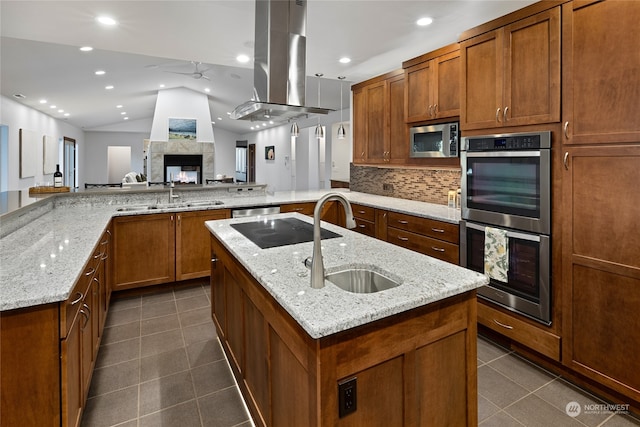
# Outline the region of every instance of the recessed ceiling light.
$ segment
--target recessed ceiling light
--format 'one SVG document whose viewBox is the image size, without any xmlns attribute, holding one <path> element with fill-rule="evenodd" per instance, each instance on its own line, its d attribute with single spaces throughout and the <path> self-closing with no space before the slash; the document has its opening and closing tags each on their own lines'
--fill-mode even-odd
<svg viewBox="0 0 640 427">
<path fill-rule="evenodd" d="M 84 47 L 80 47 L 79 50 L 83 52 L 89 52 L 93 50 L 93 47 L 89 46 L 82 46 Z"/>
<path fill-rule="evenodd" d="M 345 64 L 346 64 L 351 62 L 351 58 L 347 57 L 343 57 L 339 59 L 339 62 Z"/>
<path fill-rule="evenodd" d="M 119 113 L 122 115 L 126 115 L 127 113 L 123 111 L 124 112 Z"/>
<path fill-rule="evenodd" d="M 64 116 L 66 117 L 70 116 L 70 113 L 65 113 Z"/>
<path fill-rule="evenodd" d="M 433 19 L 429 17 L 425 17 L 418 19 L 416 22 L 417 25 L 421 26 L 425 26 L 430 25 L 433 21 Z"/>
<path fill-rule="evenodd" d="M 123 107 L 123 105 L 117 105 L 116 108 L 118 108 L 118 109 Z"/>
<path fill-rule="evenodd" d="M 250 57 L 249 56 L 244 54 L 241 54 L 236 57 L 236 60 L 241 63 L 246 63 L 250 61 Z"/>
<path fill-rule="evenodd" d="M 25 95 L 18 93 L 16 94 L 15 94 L 12 96 L 18 99 L 25 99 L 26 97 Z"/>
<path fill-rule="evenodd" d="M 50 105 L 50 108 L 53 109 L 54 109 L 58 107 L 55 105 Z"/>
<path fill-rule="evenodd" d="M 217 117 L 217 120 L 222 121 L 222 118 L 221 117 Z"/>
<path fill-rule="evenodd" d="M 262 123 L 262 126 L 265 127 L 268 125 L 266 123 Z"/>
<path fill-rule="evenodd" d="M 117 25 L 117 21 L 114 19 L 108 16 L 100 16 L 96 18 L 96 21 L 104 25 L 109 26 L 113 26 Z"/>
<path fill-rule="evenodd" d="M 204 91 L 208 93 L 210 93 L 210 88 L 205 88 Z"/>
<path fill-rule="evenodd" d="M 58 112 L 59 113 L 64 113 L 64 110 L 63 109 L 59 109 Z"/>
<path fill-rule="evenodd" d="M 129 118 L 128 117 L 124 117 L 124 120 L 129 120 Z"/>
<path fill-rule="evenodd" d="M 160 88 L 164 88 L 165 86 L 165 84 L 160 84 L 159 86 Z"/>
<path fill-rule="evenodd" d="M 95 70 L 95 75 L 104 75 L 106 72 L 103 70 L 97 70 L 96 72 Z"/>
<path fill-rule="evenodd" d="M 272 125 L 275 123 L 271 120 L 270 122 L 269 120 L 269 124 Z"/>
<path fill-rule="evenodd" d="M 227 115 L 231 115 L 231 112 L 226 112 Z"/>
<path fill-rule="evenodd" d="M 42 99 L 38 102 L 41 104 L 46 104 L 47 102 L 47 100 L 46 99 Z"/>
<path fill-rule="evenodd" d="M 114 89 L 114 86 L 112 85 L 107 85 L 109 86 L 105 86 L 106 91 L 107 90 L 111 90 Z"/>
</svg>

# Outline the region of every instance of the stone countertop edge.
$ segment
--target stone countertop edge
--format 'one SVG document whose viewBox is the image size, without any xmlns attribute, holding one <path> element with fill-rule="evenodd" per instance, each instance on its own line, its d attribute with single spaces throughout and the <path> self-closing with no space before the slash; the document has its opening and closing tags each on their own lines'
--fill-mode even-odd
<svg viewBox="0 0 640 427">
<path fill-rule="evenodd" d="M 209 198 L 221 199 L 225 204 L 213 206 L 200 206 L 120 212 L 116 208 L 146 202 L 138 198 L 150 193 L 123 192 L 122 199 L 114 199 L 112 192 L 80 193 L 85 196 L 78 199 L 71 194 L 53 195 L 2 217 L 1 226 L 6 232 L 0 240 L 0 311 L 5 311 L 67 300 L 75 283 L 82 273 L 85 264 L 112 217 L 183 211 L 197 211 L 213 209 L 227 209 L 295 203 L 314 202 L 328 192 L 338 191 L 345 194 L 351 202 L 458 224 L 460 215 L 459 210 L 428 203 L 353 192 L 346 189 L 327 190 L 290 191 L 256 194 L 217 193 Z"/>
<path fill-rule="evenodd" d="M 358 294 L 345 291 L 326 281 L 323 289 L 310 288 L 310 271 L 302 262 L 312 254 L 313 243 L 309 242 L 266 249 L 261 249 L 233 228 L 231 224 L 256 221 L 256 218 L 237 218 L 228 220 L 206 221 L 206 226 L 211 232 L 264 288 L 300 325 L 313 339 L 317 339 L 472 290 L 489 283 L 484 275 L 422 254 L 324 222 L 321 226 L 343 237 L 322 240 L 325 271 L 329 273 L 347 268 L 367 267 L 402 283 L 398 287 L 370 294 Z M 260 222 L 278 218 L 295 217 L 312 224 L 312 218 L 296 213 L 284 213 L 261 217 Z"/>
</svg>

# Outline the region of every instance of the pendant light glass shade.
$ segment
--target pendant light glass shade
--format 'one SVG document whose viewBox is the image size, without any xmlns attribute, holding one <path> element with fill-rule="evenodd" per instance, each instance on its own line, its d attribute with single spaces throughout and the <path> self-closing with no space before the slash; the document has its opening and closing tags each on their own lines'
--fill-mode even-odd
<svg viewBox="0 0 640 427">
<path fill-rule="evenodd" d="M 338 139 L 345 139 L 346 137 L 346 131 L 342 123 L 343 119 L 342 114 L 343 116 L 343 85 L 342 81 L 347 77 L 344 76 L 340 76 L 337 78 L 341 81 L 340 84 L 340 118 L 341 122 L 339 126 L 337 131 L 337 135 Z"/>
<path fill-rule="evenodd" d="M 298 137 L 299 135 L 299 128 L 297 124 L 297 122 L 293 122 L 290 132 L 292 137 Z"/>
<path fill-rule="evenodd" d="M 324 138 L 324 130 L 322 126 L 320 124 L 320 120 L 318 116 L 318 123 L 315 129 L 315 137 L 319 140 Z M 315 73 L 316 77 L 318 77 L 318 107 L 320 107 L 320 78 L 324 75 L 321 73 Z"/>
<path fill-rule="evenodd" d="M 321 139 L 324 138 L 324 131 L 323 127 L 319 124 L 318 124 L 315 129 L 315 136 L 317 139 Z"/>
</svg>

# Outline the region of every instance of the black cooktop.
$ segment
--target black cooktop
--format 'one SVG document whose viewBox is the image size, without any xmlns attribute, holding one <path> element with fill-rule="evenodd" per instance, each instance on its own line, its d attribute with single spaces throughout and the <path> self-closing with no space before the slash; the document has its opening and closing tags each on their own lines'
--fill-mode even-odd
<svg viewBox="0 0 640 427">
<path fill-rule="evenodd" d="M 283 219 L 270 219 L 244 223 L 231 224 L 231 226 L 262 249 L 270 248 L 313 241 L 313 225 L 304 221 L 294 218 L 285 218 Z M 342 237 L 338 234 L 321 228 L 321 239 L 327 239 L 329 238 Z"/>
</svg>

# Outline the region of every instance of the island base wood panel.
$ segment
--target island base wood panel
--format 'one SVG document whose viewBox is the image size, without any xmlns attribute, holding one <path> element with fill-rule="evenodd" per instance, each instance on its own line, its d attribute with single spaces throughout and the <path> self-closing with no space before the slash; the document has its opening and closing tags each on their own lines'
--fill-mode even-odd
<svg viewBox="0 0 640 427">
<path fill-rule="evenodd" d="M 475 290 L 319 339 L 312 339 L 297 323 L 233 257 L 216 238 L 212 237 L 212 314 L 221 342 L 256 425 L 265 426 L 408 426 L 477 425 L 477 396 L 476 313 Z M 357 387 L 357 410 L 345 416 L 339 417 L 338 383 L 356 377 Z"/>
</svg>

